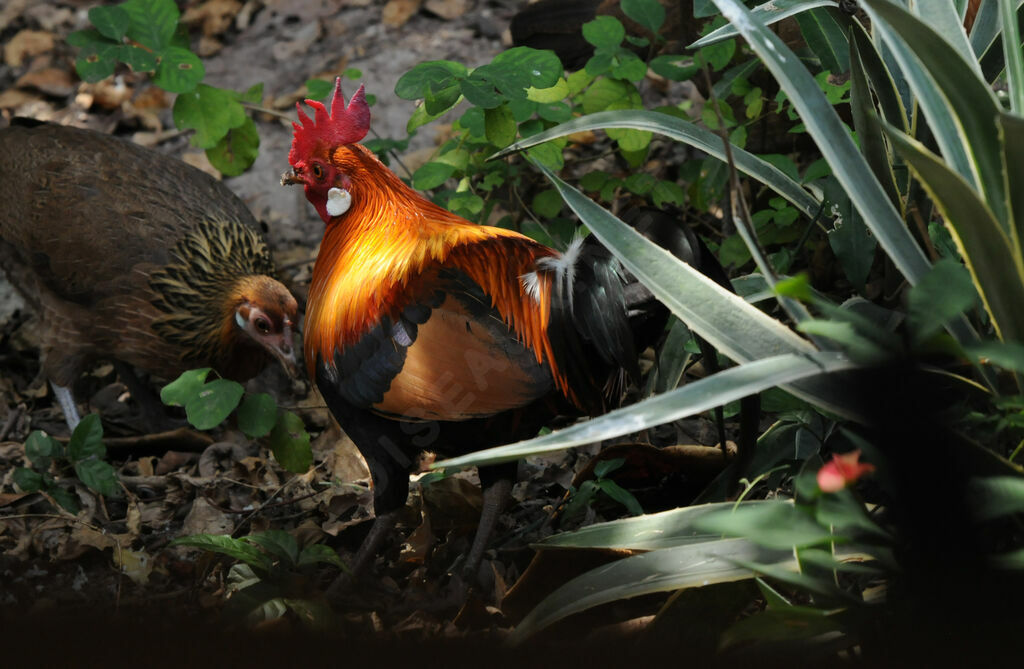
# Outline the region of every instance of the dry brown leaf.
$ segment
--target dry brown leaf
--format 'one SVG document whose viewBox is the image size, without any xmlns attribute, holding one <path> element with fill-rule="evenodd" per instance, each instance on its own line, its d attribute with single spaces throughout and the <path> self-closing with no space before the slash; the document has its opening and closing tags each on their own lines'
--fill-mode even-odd
<svg viewBox="0 0 1024 669">
<path fill-rule="evenodd" d="M 94 104 L 106 109 L 113 110 L 120 108 L 123 103 L 131 97 L 133 89 L 125 84 L 122 77 L 113 77 L 94 83 L 84 83 L 80 85 L 75 99 L 84 109 L 90 109 Z"/>
<path fill-rule="evenodd" d="M 384 25 L 391 27 L 399 27 L 405 24 L 420 8 L 423 0 L 389 0 L 382 10 L 382 15 L 381 20 Z"/>
<path fill-rule="evenodd" d="M 0 109 L 12 109 L 20 107 L 28 103 L 36 101 L 40 99 L 38 95 L 33 93 L 16 89 L 10 89 L 5 91 L 0 92 Z"/>
<path fill-rule="evenodd" d="M 446 20 L 452 20 L 463 16 L 470 8 L 472 4 L 472 0 L 427 0 L 424 4 L 425 9 Z"/>
<path fill-rule="evenodd" d="M 16 81 L 17 88 L 33 88 L 55 97 L 62 97 L 70 95 L 74 92 L 74 86 L 70 72 L 60 68 L 50 67 L 28 72 Z"/>
<path fill-rule="evenodd" d="M 210 162 L 205 153 L 201 151 L 187 151 L 180 157 L 184 162 L 203 171 L 215 178 L 220 179 L 220 173 Z"/>
<path fill-rule="evenodd" d="M 204 35 L 200 37 L 197 48 L 197 54 L 202 58 L 207 58 L 220 52 L 223 48 L 223 43 L 214 37 Z"/>
<path fill-rule="evenodd" d="M 201 5 L 192 7 L 186 10 L 179 21 L 189 25 L 202 24 L 202 31 L 204 36 L 214 36 L 225 32 L 229 27 L 242 8 L 242 4 L 236 0 L 209 0 Z"/>
<path fill-rule="evenodd" d="M 230 534 L 234 529 L 234 523 L 229 516 L 203 498 L 198 496 L 194 501 L 190 511 L 183 523 L 181 535 L 186 536 L 198 534 Z"/>
<path fill-rule="evenodd" d="M 55 41 L 51 33 L 43 31 L 24 29 L 14 35 L 4 46 L 3 52 L 5 62 L 12 67 L 20 67 L 26 59 L 53 50 Z"/>
</svg>

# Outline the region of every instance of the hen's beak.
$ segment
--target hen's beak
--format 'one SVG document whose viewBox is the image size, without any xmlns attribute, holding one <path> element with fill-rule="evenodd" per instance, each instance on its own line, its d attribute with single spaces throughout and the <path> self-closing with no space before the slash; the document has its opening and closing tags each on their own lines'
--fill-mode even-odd
<svg viewBox="0 0 1024 669">
<path fill-rule="evenodd" d="M 290 185 L 303 184 L 304 182 L 302 178 L 293 170 L 290 170 L 282 174 L 280 182 L 282 186 Z"/>
<path fill-rule="evenodd" d="M 286 323 L 283 328 L 279 338 L 276 337 L 271 340 L 266 340 L 266 349 L 276 358 L 290 378 L 294 379 L 300 377 L 300 372 L 293 341 L 293 333 L 290 325 Z"/>
</svg>

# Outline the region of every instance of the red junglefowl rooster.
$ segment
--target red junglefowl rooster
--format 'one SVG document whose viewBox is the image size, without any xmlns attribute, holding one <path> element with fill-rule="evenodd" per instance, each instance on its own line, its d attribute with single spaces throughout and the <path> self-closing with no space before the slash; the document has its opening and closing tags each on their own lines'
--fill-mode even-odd
<svg viewBox="0 0 1024 669">
<path fill-rule="evenodd" d="M 514 231 L 470 223 L 418 195 L 359 143 L 368 131 L 370 115 L 361 86 L 346 107 L 337 81 L 329 112 L 321 102 L 305 100 L 316 112 L 312 120 L 300 105 L 289 160 L 293 170 L 282 177 L 282 184 L 298 184 L 327 225 L 309 290 L 304 333 L 305 361 L 330 410 L 366 459 L 373 478 L 377 519 L 354 561 L 357 573 L 375 553 L 382 535 L 392 526 L 392 512 L 406 504 L 410 467 L 421 449 L 456 455 L 532 436 L 557 414 L 598 414 L 618 402 L 626 373 L 638 377 L 636 331 L 661 333 L 668 313 L 647 292 L 642 307 L 627 302 L 627 287 L 618 263 L 608 251 L 592 240 L 577 240 L 562 254 Z M 480 469 L 485 502 L 478 532 L 463 568 L 472 578 L 515 472 L 515 464 Z"/>
<path fill-rule="evenodd" d="M 27 122 L 0 131 L 0 267 L 41 317 L 41 369 L 50 380 L 72 429 L 79 417 L 69 388 L 91 362 L 99 358 L 112 359 L 135 398 L 158 410 L 131 372 L 129 364 L 168 380 L 193 367 L 211 366 L 226 377 L 244 381 L 259 372 L 269 359 L 278 359 L 291 372 L 296 363 L 292 340 L 298 305 L 289 291 L 276 279 L 269 251 L 248 208 L 225 186 L 196 168 L 151 150 L 100 133 L 69 127 Z"/>
</svg>

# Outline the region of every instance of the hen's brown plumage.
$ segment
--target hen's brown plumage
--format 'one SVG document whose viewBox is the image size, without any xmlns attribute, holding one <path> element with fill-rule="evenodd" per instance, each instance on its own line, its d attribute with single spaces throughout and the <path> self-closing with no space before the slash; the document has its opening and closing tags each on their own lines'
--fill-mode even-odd
<svg viewBox="0 0 1024 669">
<path fill-rule="evenodd" d="M 33 127 L 12 126 L 0 132 L 0 266 L 40 316 L 43 372 L 57 385 L 68 387 L 94 358 L 118 359 L 168 380 L 192 367 L 212 366 L 227 377 L 244 380 L 258 373 L 272 355 L 287 365 L 295 364 L 291 338 L 297 311 L 296 301 L 285 287 L 273 277 L 274 266 L 251 213 L 229 189 L 211 177 L 175 159 L 104 134 L 68 127 L 43 124 Z"/>
</svg>

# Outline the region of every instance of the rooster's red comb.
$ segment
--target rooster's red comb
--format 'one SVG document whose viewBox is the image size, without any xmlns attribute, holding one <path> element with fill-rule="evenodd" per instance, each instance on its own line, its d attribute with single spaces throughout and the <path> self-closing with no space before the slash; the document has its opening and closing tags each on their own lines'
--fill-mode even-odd
<svg viewBox="0 0 1024 669">
<path fill-rule="evenodd" d="M 364 138 L 368 131 L 370 123 L 370 111 L 365 99 L 364 86 L 361 85 L 346 106 L 341 90 L 341 77 L 336 79 L 329 114 L 323 103 L 306 98 L 305 103 L 315 110 L 315 120 L 310 118 L 304 111 L 300 102 L 296 104 L 301 125 L 293 122 L 293 141 L 289 156 L 289 162 L 294 166 L 297 161 L 309 156 L 320 142 L 332 145 L 341 145 L 355 143 Z"/>
</svg>

